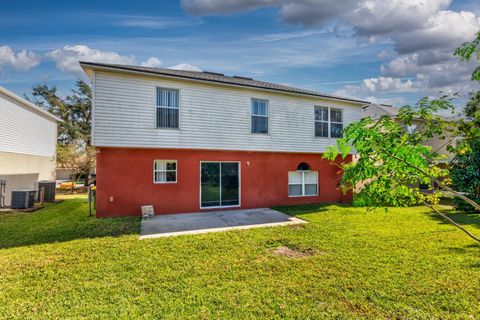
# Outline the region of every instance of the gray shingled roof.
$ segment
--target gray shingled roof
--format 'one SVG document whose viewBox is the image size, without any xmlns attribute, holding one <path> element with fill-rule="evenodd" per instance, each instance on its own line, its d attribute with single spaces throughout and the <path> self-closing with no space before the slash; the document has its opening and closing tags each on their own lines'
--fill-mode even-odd
<svg viewBox="0 0 480 320">
<path fill-rule="evenodd" d="M 148 67 L 127 65 L 111 64 L 91 62 L 85 62 L 81 61 L 80 64 L 83 68 L 104 68 L 111 69 L 134 72 L 138 72 L 176 77 L 219 83 L 229 84 L 247 87 L 251 87 L 271 90 L 301 94 L 326 98 L 344 100 L 359 103 L 363 103 L 367 104 L 371 102 L 354 99 L 303 89 L 283 85 L 256 80 L 250 78 L 234 76 L 226 76 L 220 73 L 191 71 L 178 70 L 161 68 Z"/>
<path fill-rule="evenodd" d="M 371 105 L 367 107 L 372 107 L 374 106 L 384 111 L 386 114 L 394 116 L 397 116 L 400 110 L 400 108 L 389 105 L 377 104 L 371 104 Z"/>
</svg>

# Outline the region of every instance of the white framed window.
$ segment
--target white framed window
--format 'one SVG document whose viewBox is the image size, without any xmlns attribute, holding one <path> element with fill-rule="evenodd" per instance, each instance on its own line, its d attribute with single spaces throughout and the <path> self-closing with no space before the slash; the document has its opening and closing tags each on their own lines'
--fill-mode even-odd
<svg viewBox="0 0 480 320">
<path fill-rule="evenodd" d="M 343 128 L 343 110 L 339 108 L 334 108 L 319 106 L 315 106 L 314 109 L 315 131 L 315 137 L 332 138 L 340 138 L 344 135 L 342 134 Z"/>
<path fill-rule="evenodd" d="M 251 104 L 251 133 L 268 134 L 268 100 L 252 99 Z"/>
<path fill-rule="evenodd" d="M 156 128 L 179 128 L 179 91 L 174 89 L 161 88 L 157 88 L 156 109 Z"/>
<path fill-rule="evenodd" d="M 289 197 L 312 196 L 318 195 L 318 172 L 314 171 L 289 171 L 288 174 L 288 193 Z"/>
<path fill-rule="evenodd" d="M 154 183 L 177 183 L 177 160 L 154 160 L 154 172 L 153 176 L 154 180 Z"/>
</svg>

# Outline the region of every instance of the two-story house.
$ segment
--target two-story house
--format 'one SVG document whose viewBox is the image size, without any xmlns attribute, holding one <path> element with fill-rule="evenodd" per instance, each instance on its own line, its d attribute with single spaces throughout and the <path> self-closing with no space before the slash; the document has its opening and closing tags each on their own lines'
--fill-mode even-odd
<svg viewBox="0 0 480 320">
<path fill-rule="evenodd" d="M 93 142 L 97 150 L 97 216 L 104 217 L 140 214 L 140 205 L 153 205 L 157 214 L 193 212 L 223 208 L 249 208 L 324 202 L 348 202 L 352 198 L 338 190 L 340 175 L 339 168 L 321 157 L 327 146 L 334 144 L 345 126 L 362 117 L 362 109 L 368 102 L 340 97 L 237 76 L 232 77 L 210 72 L 184 71 L 134 66 L 81 62 L 81 66 L 91 80 L 93 87 Z"/>
</svg>

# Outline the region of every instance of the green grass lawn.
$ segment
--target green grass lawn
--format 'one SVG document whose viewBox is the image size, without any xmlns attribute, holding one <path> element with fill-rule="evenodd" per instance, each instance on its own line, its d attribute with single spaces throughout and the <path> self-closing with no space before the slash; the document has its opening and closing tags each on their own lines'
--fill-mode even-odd
<svg viewBox="0 0 480 320">
<path fill-rule="evenodd" d="M 406 319 L 480 319 L 480 247 L 460 231 L 438 219 L 423 207 L 374 212 L 333 205 L 323 206 L 317 205 L 276 208 L 282 211 L 306 220 L 309 224 L 146 240 L 138 240 L 139 220 L 135 218 L 99 219 L 89 218 L 85 198 L 75 197 L 37 212 L 28 214 L 0 214 L 0 319 L 48 319 L 71 318 L 94 319 L 190 319 L 324 318 L 347 319 L 369 318 Z M 451 215 L 470 230 L 480 235 L 480 216 Z M 310 254 L 303 257 L 291 257 L 274 254 L 274 249 L 284 247 Z"/>
</svg>

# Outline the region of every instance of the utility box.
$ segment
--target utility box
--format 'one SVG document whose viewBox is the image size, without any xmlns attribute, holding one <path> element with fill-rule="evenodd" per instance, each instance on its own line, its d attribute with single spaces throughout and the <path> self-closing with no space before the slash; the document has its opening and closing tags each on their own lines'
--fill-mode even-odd
<svg viewBox="0 0 480 320">
<path fill-rule="evenodd" d="M 24 209 L 33 208 L 34 206 L 35 197 L 37 190 L 33 189 L 27 189 L 23 190 L 16 190 L 12 191 L 11 202 L 11 208 L 14 209 Z"/>
<path fill-rule="evenodd" d="M 44 199 L 42 199 L 46 202 L 55 202 L 56 188 L 56 181 L 43 180 L 42 181 L 38 181 L 38 190 L 39 190 L 44 187 Z"/>
</svg>

